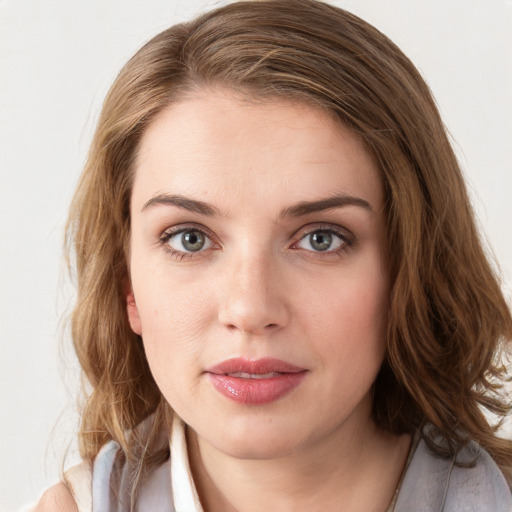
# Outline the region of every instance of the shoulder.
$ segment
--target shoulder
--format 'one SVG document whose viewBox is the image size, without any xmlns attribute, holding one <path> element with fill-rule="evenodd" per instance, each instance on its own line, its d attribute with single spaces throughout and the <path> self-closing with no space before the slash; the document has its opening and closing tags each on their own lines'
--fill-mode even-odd
<svg viewBox="0 0 512 512">
<path fill-rule="evenodd" d="M 51 487 L 43 494 L 35 508 L 30 512 L 79 512 L 91 510 L 91 479 L 92 475 L 90 463 L 83 462 L 68 470 L 64 475 L 63 481 Z"/>
<path fill-rule="evenodd" d="M 512 493 L 503 474 L 488 452 L 475 443 L 470 443 L 457 457 L 457 462 L 453 466 L 446 495 L 446 510 L 488 510 L 494 512 L 512 512 Z M 466 507 L 461 509 L 462 503 Z M 475 509 L 476 504 L 480 504 Z"/>
<path fill-rule="evenodd" d="M 469 511 L 488 512 L 512 512 L 512 494 L 502 473 L 488 453 L 475 443 L 471 443 L 460 452 L 455 459 L 440 458 L 430 451 L 425 442 L 421 441 L 418 445 L 404 476 L 395 511 L 398 512 L 414 510 L 420 512 L 438 510 L 449 512 Z M 417 508 L 420 503 L 422 508 Z"/>
<path fill-rule="evenodd" d="M 74 499 L 70 492 L 64 483 L 59 483 L 45 491 L 35 508 L 33 512 L 78 512 L 78 508 Z"/>
</svg>

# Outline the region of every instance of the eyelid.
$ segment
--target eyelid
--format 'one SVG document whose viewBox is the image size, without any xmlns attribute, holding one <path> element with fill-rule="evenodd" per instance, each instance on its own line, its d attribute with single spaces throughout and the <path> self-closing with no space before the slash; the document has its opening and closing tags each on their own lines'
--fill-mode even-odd
<svg viewBox="0 0 512 512">
<path fill-rule="evenodd" d="M 180 224 L 166 228 L 160 235 L 158 240 L 159 244 L 164 246 L 172 254 L 177 255 L 190 256 L 197 255 L 210 249 L 214 248 L 219 245 L 214 234 L 209 229 L 202 225 L 193 223 L 187 223 L 183 224 Z M 197 231 L 203 234 L 211 242 L 212 246 L 195 252 L 182 251 L 172 248 L 168 243 L 171 239 L 180 234 L 189 231 Z"/>
<path fill-rule="evenodd" d="M 349 242 L 353 241 L 354 235 L 347 229 L 336 224 L 322 223 L 316 223 L 312 224 L 309 224 L 300 228 L 293 236 L 294 239 L 301 240 L 306 236 L 311 234 L 317 231 L 330 231 L 341 237 L 343 239 Z"/>
<path fill-rule="evenodd" d="M 331 232 L 340 238 L 344 243 L 340 248 L 323 252 L 321 251 L 312 251 L 304 250 L 307 252 L 311 252 L 320 255 L 334 254 L 347 249 L 353 246 L 355 242 L 355 236 L 347 229 L 335 224 L 323 223 L 319 223 L 315 224 L 309 224 L 301 228 L 293 235 L 294 241 L 290 248 L 300 250 L 301 248 L 296 247 L 303 239 L 318 231 L 324 231 Z"/>
<path fill-rule="evenodd" d="M 202 233 L 212 240 L 215 238 L 215 235 L 207 228 L 203 225 L 194 223 L 181 223 L 183 224 L 174 225 L 166 228 L 161 234 L 159 238 L 161 239 L 173 236 L 179 233 L 189 231 L 198 231 Z"/>
<path fill-rule="evenodd" d="M 312 223 L 302 227 L 294 233 L 292 237 L 294 241 L 288 248 L 295 250 L 301 250 L 305 252 L 315 254 L 316 257 L 326 257 L 336 255 L 348 250 L 355 244 L 356 240 L 355 236 L 347 229 L 336 224 L 322 222 L 318 223 Z M 172 255 L 181 260 L 191 257 L 198 257 L 203 253 L 207 252 L 212 249 L 218 249 L 221 245 L 217 238 L 210 229 L 201 224 L 191 223 L 183 223 L 166 228 L 160 235 L 158 241 Z M 179 234 L 188 231 L 199 231 L 210 240 L 212 246 L 206 249 L 195 252 L 181 251 L 173 248 L 167 243 L 171 238 Z M 342 247 L 323 251 L 313 251 L 297 247 L 298 243 L 308 236 L 318 231 L 327 231 L 332 233 L 343 241 Z"/>
</svg>

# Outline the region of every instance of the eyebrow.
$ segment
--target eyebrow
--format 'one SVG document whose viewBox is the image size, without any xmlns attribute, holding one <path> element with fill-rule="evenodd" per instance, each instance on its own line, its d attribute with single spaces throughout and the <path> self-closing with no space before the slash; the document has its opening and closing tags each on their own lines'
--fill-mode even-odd
<svg viewBox="0 0 512 512">
<path fill-rule="evenodd" d="M 145 203 L 141 211 L 144 212 L 149 209 L 159 205 L 175 206 L 186 210 L 204 215 L 211 216 L 219 215 L 220 213 L 216 208 L 204 202 L 188 198 L 182 195 L 175 195 L 161 194 L 152 198 Z"/>
<path fill-rule="evenodd" d="M 309 214 L 347 206 L 355 206 L 360 207 L 372 213 L 373 209 L 369 202 L 361 198 L 355 197 L 348 195 L 336 195 L 328 198 L 312 201 L 303 201 L 282 210 L 280 214 L 280 218 L 305 216 Z"/>
<path fill-rule="evenodd" d="M 279 215 L 280 219 L 291 217 L 299 217 L 322 211 L 349 206 L 355 206 L 360 207 L 372 213 L 373 209 L 369 202 L 361 198 L 348 195 L 336 195 L 327 198 L 311 201 L 303 201 L 282 210 Z M 142 212 L 160 205 L 169 206 L 173 206 L 204 215 L 209 216 L 221 216 L 221 212 L 213 206 L 205 202 L 188 198 L 182 195 L 159 194 L 146 202 L 142 208 Z"/>
</svg>

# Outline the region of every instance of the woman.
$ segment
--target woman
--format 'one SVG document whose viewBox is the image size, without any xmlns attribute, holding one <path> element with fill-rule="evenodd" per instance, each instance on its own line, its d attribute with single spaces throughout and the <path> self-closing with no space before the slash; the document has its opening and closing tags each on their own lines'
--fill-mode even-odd
<svg viewBox="0 0 512 512">
<path fill-rule="evenodd" d="M 235 3 L 161 33 L 141 49 L 122 70 L 106 99 L 87 163 L 72 206 L 68 235 L 77 259 L 78 299 L 73 318 L 73 338 L 80 363 L 93 389 L 83 411 L 80 446 L 85 463 L 67 473 L 65 481 L 45 494 L 36 510 L 117 510 L 237 511 L 262 510 L 438 511 L 477 510 L 510 511 L 512 500 L 503 472 L 512 465 L 511 442 L 500 438 L 482 412 L 482 407 L 504 418 L 510 409 L 498 396 L 506 372 L 499 363 L 500 352 L 512 336 L 512 318 L 480 244 L 461 174 L 430 92 L 413 65 L 385 36 L 358 18 L 326 4 L 308 0 L 273 0 Z"/>
</svg>

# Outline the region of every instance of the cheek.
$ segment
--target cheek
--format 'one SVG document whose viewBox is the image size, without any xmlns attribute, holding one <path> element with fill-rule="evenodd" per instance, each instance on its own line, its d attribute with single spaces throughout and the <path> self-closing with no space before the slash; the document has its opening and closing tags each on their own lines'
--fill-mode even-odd
<svg viewBox="0 0 512 512">
<path fill-rule="evenodd" d="M 166 400 L 175 408 L 179 410 L 183 401 L 183 396 L 194 397 L 197 391 L 197 380 L 200 373 L 200 355 L 203 349 L 202 341 L 205 337 L 205 316 L 202 312 L 203 306 L 201 301 L 191 299 L 188 294 L 172 288 L 156 289 L 148 283 L 146 288 L 140 289 L 141 293 L 137 296 L 142 329 L 142 339 L 147 360 L 156 383 Z"/>
<path fill-rule="evenodd" d="M 345 368 L 349 360 L 364 365 L 366 360 L 370 366 L 380 365 L 386 349 L 386 337 L 389 306 L 389 289 L 387 280 L 379 267 L 374 265 L 359 273 L 355 272 L 338 280 L 332 280 L 322 288 L 318 288 L 305 307 L 309 321 L 307 330 L 312 333 L 320 350 L 325 354 L 329 354 Z"/>
<path fill-rule="evenodd" d="M 207 289 L 194 281 L 185 279 L 179 280 L 169 272 L 160 273 L 156 272 L 150 276 L 137 278 L 133 275 L 133 285 L 140 321 L 142 336 L 149 362 L 156 364 L 160 361 L 165 361 L 166 366 L 173 365 L 177 362 L 193 358 L 195 353 L 201 348 L 201 340 L 205 339 L 205 334 L 212 317 L 210 294 Z"/>
<path fill-rule="evenodd" d="M 361 270 L 351 269 L 339 277 L 331 280 L 316 288 L 314 297 L 310 297 L 309 304 L 317 310 L 320 317 L 324 313 L 328 318 L 327 322 L 337 325 L 345 329 L 381 330 L 386 321 L 389 308 L 389 286 L 386 278 L 379 266 L 370 266 Z"/>
<path fill-rule="evenodd" d="M 329 358 L 329 363 L 326 367 L 332 388 L 339 397 L 344 396 L 347 401 L 360 399 L 369 391 L 375 380 L 385 357 L 386 350 L 387 296 L 370 292 L 366 290 L 358 290 L 358 294 L 354 292 L 346 301 L 337 303 L 343 314 L 338 314 L 335 325 L 331 324 L 333 332 L 339 333 L 336 337 L 329 337 L 330 345 L 324 349 Z"/>
</svg>

